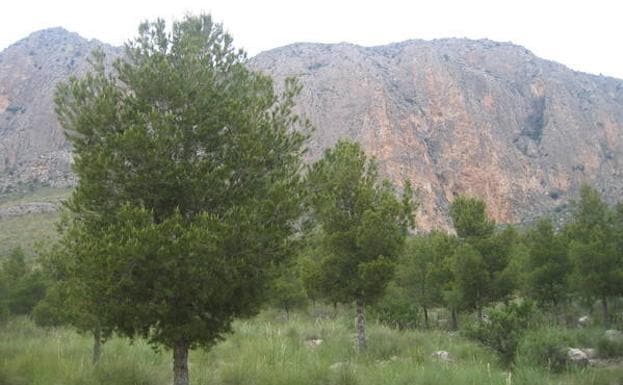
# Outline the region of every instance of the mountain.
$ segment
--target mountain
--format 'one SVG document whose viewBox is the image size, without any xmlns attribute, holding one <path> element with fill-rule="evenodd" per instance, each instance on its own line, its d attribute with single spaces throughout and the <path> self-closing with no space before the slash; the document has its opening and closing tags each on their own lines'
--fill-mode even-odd
<svg viewBox="0 0 623 385">
<path fill-rule="evenodd" d="M 541 59 L 520 46 L 484 40 L 445 39 L 430 41 L 416 40 L 376 47 L 364 47 L 348 44 L 295 44 L 261 53 L 248 61 L 251 67 L 273 76 L 279 85 L 285 77 L 296 76 L 304 86 L 297 109 L 311 120 L 316 130 L 310 142 L 309 159 L 318 158 L 324 149 L 344 136 L 359 140 L 368 152 L 378 159 L 382 172 L 396 182 L 407 179 L 417 188 L 421 205 L 417 220 L 423 229 L 448 227 L 447 208 L 455 196 L 464 193 L 481 197 L 486 201 L 491 215 L 498 222 L 528 221 L 541 214 L 565 212 L 583 181 L 595 185 L 611 203 L 619 199 L 623 190 L 623 80 L 575 72 L 559 64 Z M 100 47 L 112 56 L 119 55 L 120 50 L 95 41 L 87 41 L 60 28 L 35 33 L 0 53 L 0 191 L 5 192 L 36 187 L 40 185 L 67 186 L 74 182 L 69 170 L 70 150 L 54 117 L 52 96 L 56 82 L 83 73 L 88 67 L 86 59 L 91 48 Z"/>
<path fill-rule="evenodd" d="M 499 223 L 529 221 L 540 215 L 565 211 L 582 183 L 590 183 L 600 190 L 609 202 L 619 200 L 623 191 L 623 80 L 576 72 L 556 63 L 540 59 L 524 48 L 516 45 L 485 40 L 444 39 L 431 41 L 416 40 L 376 47 L 364 47 L 348 44 L 295 44 L 265 52 L 252 59 L 252 66 L 272 75 L 279 82 L 287 76 L 297 76 L 304 86 L 299 105 L 301 111 L 310 117 L 317 130 L 311 144 L 311 156 L 315 157 L 341 137 L 351 137 L 361 142 L 366 150 L 377 158 L 384 173 L 396 182 L 406 178 L 418 189 L 421 205 L 418 221 L 424 228 L 448 227 L 447 213 L 449 204 L 458 193 L 479 196 L 486 201 L 490 215 Z"/>
<path fill-rule="evenodd" d="M 88 41 L 78 35 L 57 27 L 36 32 L 10 46 L 0 53 L 0 193 L 4 193 L 35 189 L 41 186 L 64 187 L 70 186 L 75 182 L 70 170 L 71 152 L 55 116 L 53 98 L 56 84 L 60 81 L 66 80 L 72 75 L 79 76 L 87 71 L 89 67 L 87 60 L 93 49 L 100 48 L 112 56 L 120 54 L 118 49 L 94 40 Z"/>
</svg>

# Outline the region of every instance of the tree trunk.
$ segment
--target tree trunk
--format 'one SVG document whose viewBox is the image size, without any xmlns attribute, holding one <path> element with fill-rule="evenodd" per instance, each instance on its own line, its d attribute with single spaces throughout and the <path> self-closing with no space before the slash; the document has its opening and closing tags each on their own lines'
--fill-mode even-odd
<svg viewBox="0 0 623 385">
<path fill-rule="evenodd" d="M 451 329 L 453 330 L 457 330 L 458 328 L 458 319 L 457 312 L 455 308 L 452 308 L 451 313 Z"/>
<path fill-rule="evenodd" d="M 101 357 L 102 351 L 102 343 L 101 330 L 97 327 L 93 332 L 94 342 L 93 341 L 92 363 L 96 365 L 99 361 Z"/>
<path fill-rule="evenodd" d="M 188 352 L 189 348 L 188 344 L 184 341 L 178 341 L 175 345 L 173 350 L 174 370 L 174 378 L 173 385 L 189 385 L 188 358 Z"/>
<path fill-rule="evenodd" d="M 426 330 L 427 329 L 429 329 L 429 323 L 428 310 L 426 306 L 423 306 L 424 318 L 424 322 Z"/>
<path fill-rule="evenodd" d="M 604 326 L 606 329 L 608 328 L 610 323 L 609 316 L 609 312 L 607 299 L 604 295 L 601 300 L 602 305 L 603 317 Z"/>
<path fill-rule="evenodd" d="M 357 347 L 358 351 L 362 352 L 366 350 L 365 318 L 364 311 L 364 301 L 360 299 L 356 301 L 356 317 Z"/>
</svg>

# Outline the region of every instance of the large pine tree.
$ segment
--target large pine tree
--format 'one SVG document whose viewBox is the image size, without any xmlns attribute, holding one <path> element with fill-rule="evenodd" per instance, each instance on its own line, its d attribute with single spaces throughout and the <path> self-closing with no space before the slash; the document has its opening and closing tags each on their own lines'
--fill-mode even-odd
<svg viewBox="0 0 623 385">
<path fill-rule="evenodd" d="M 173 350 L 174 385 L 188 385 L 188 351 L 196 346 L 208 348 L 230 331 L 233 318 L 255 314 L 264 295 L 271 265 L 287 257 L 301 208 L 299 176 L 306 124 L 292 112 L 293 99 L 300 89 L 294 81 L 287 81 L 283 95 L 276 95 L 270 78 L 246 69 L 244 53 L 233 48 L 231 37 L 206 14 L 176 22 L 169 31 L 162 20 L 141 25 L 138 38 L 126 45 L 125 55 L 109 69 L 101 55 L 94 56 L 92 73 L 59 86 L 56 96 L 57 114 L 74 148 L 76 172 L 80 182 L 67 205 L 73 216 L 63 235 L 67 262 L 66 285 L 85 297 L 85 303 L 98 303 L 94 316 L 102 327 L 130 336 L 141 336 Z"/>
</svg>

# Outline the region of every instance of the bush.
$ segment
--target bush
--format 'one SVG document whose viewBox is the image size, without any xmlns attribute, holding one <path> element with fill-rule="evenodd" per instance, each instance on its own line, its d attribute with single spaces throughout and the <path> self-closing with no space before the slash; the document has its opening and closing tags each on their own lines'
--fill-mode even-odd
<svg viewBox="0 0 623 385">
<path fill-rule="evenodd" d="M 487 311 L 488 316 L 488 320 L 480 320 L 466 327 L 464 332 L 467 337 L 478 341 L 484 345 L 496 351 L 500 356 L 501 361 L 506 365 L 510 364 L 514 359 L 517 348 L 525 332 L 529 325 L 533 309 L 532 303 L 526 301 L 519 303 L 512 303 L 498 308 L 494 308 Z"/>
<path fill-rule="evenodd" d="M 417 322 L 419 314 L 419 309 L 415 302 L 408 297 L 403 289 L 391 283 L 388 286 L 385 294 L 381 300 L 370 308 L 370 313 L 373 318 L 377 318 L 380 322 L 393 327 L 397 327 L 401 329 L 417 327 Z"/>
<path fill-rule="evenodd" d="M 529 366 L 545 368 L 553 372 L 561 372 L 567 368 L 570 363 L 567 354 L 568 347 L 589 347 L 593 345 L 594 341 L 598 341 L 598 335 L 601 331 L 593 329 L 570 329 L 555 327 L 545 327 L 538 329 L 529 331 L 522 340 L 518 348 L 516 361 L 523 366 Z"/>
<path fill-rule="evenodd" d="M 611 339 L 606 336 L 603 336 L 597 340 L 597 352 L 599 357 L 608 358 L 614 358 L 623 356 L 623 340 L 616 340 Z"/>
</svg>

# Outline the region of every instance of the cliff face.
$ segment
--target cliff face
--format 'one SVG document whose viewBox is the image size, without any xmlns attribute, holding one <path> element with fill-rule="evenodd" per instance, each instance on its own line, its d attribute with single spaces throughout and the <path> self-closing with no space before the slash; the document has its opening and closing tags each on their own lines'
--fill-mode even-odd
<svg viewBox="0 0 623 385">
<path fill-rule="evenodd" d="M 406 177 L 419 190 L 420 208 L 417 219 L 422 228 L 448 227 L 447 209 L 454 196 L 463 193 L 478 196 L 486 201 L 491 215 L 497 222 L 519 222 L 546 213 L 563 212 L 583 181 L 595 185 L 609 201 L 619 201 L 623 190 L 623 81 L 571 71 L 562 65 L 540 59 L 521 47 L 506 43 L 452 39 L 431 41 L 414 41 L 368 48 L 351 45 L 296 44 L 262 53 L 250 60 L 250 66 L 274 76 L 277 85 L 287 76 L 297 76 L 304 85 L 298 107 L 315 125 L 316 131 L 310 143 L 309 158 L 314 159 L 340 138 L 349 137 L 361 142 L 367 151 L 378 159 L 384 174 L 398 183 Z M 119 50 L 59 29 L 36 32 L 0 53 L 0 193 L 38 184 L 57 186 L 72 185 L 70 150 L 53 113 L 53 94 L 56 82 L 83 73 L 88 67 L 86 59 L 93 48 L 100 46 L 111 56 L 119 55 Z"/>
<path fill-rule="evenodd" d="M 491 216 L 498 222 L 516 222 L 531 219 L 541 214 L 565 210 L 583 181 L 594 185 L 611 201 L 619 200 L 623 189 L 622 169 L 623 155 L 623 81 L 571 71 L 564 66 L 537 58 L 524 48 L 511 44 L 457 39 L 430 41 L 411 41 L 386 46 L 366 48 L 347 44 L 330 45 L 296 44 L 263 53 L 252 59 L 252 66 L 274 76 L 278 83 L 286 76 L 297 76 L 305 86 L 298 106 L 311 119 L 317 130 L 312 141 L 310 157 L 315 157 L 341 137 L 351 137 L 361 142 L 367 151 L 378 159 L 384 173 L 396 182 L 407 177 L 418 190 L 421 204 L 418 221 L 423 228 L 448 227 L 447 209 L 454 196 L 462 193 L 481 197 L 486 201 Z"/>
<path fill-rule="evenodd" d="M 66 80 L 72 75 L 82 75 L 89 67 L 87 59 L 92 50 L 99 47 L 111 54 L 118 51 L 114 48 L 95 41 L 88 41 L 74 33 L 70 33 L 60 27 L 37 32 L 12 45 L 0 53 L 0 193 L 36 188 L 38 184 L 60 187 L 70 186 L 74 181 L 70 171 L 71 152 L 55 116 L 53 98 L 56 84 L 62 80 Z"/>
</svg>

